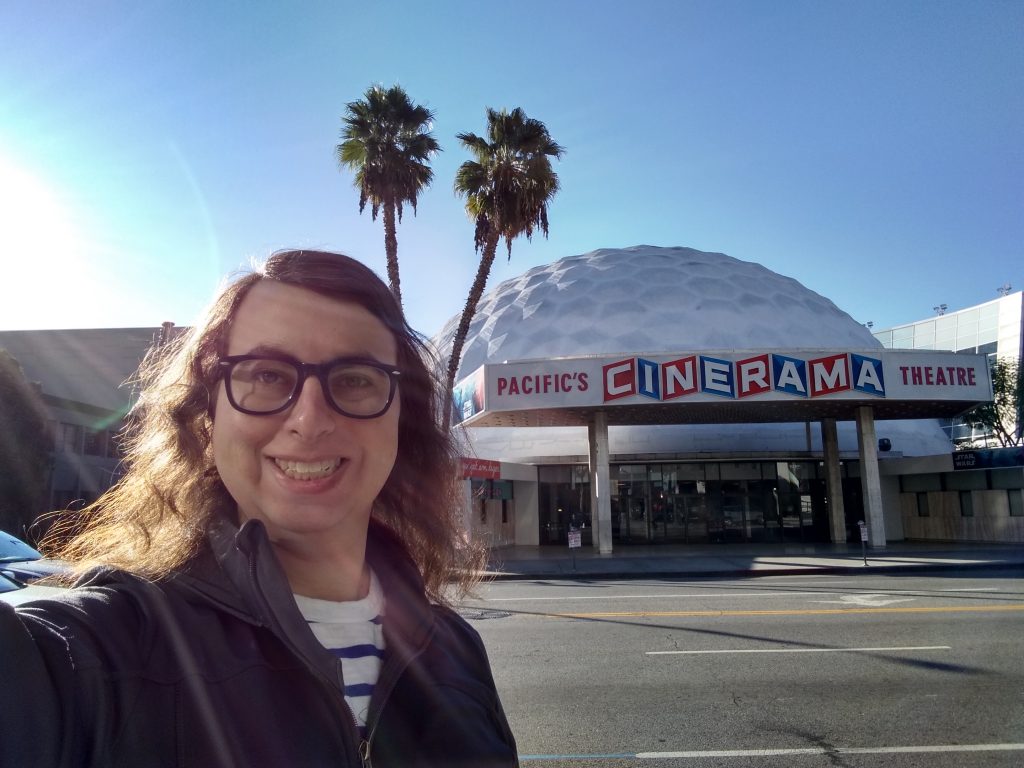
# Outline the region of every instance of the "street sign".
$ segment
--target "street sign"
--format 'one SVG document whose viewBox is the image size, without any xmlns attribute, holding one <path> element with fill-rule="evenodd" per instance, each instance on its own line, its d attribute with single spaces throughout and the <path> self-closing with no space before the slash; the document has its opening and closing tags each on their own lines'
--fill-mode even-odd
<svg viewBox="0 0 1024 768">
<path fill-rule="evenodd" d="M 864 566 L 868 566 L 868 562 L 866 558 L 866 544 L 868 541 L 868 528 L 866 522 L 862 520 L 857 523 L 860 533 L 860 539 L 862 546 L 862 557 L 864 562 Z"/>
<path fill-rule="evenodd" d="M 573 549 L 576 548 L 581 548 L 582 544 L 582 534 L 580 530 L 571 528 L 568 534 L 569 548 Z"/>
</svg>

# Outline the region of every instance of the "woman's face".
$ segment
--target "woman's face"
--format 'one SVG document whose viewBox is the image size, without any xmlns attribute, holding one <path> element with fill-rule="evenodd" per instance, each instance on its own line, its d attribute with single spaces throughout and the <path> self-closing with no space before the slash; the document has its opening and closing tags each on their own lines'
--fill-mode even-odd
<svg viewBox="0 0 1024 768">
<path fill-rule="evenodd" d="M 352 419 L 330 408 L 317 377 L 309 376 L 289 409 L 273 415 L 247 415 L 230 406 L 223 381 L 218 385 L 212 443 L 215 464 L 227 489 L 238 504 L 240 522 L 252 518 L 263 520 L 274 543 L 305 548 L 363 546 L 371 508 L 392 469 L 397 456 L 400 401 L 398 393 L 389 410 L 375 419 Z M 260 354 L 284 355 L 305 363 L 320 363 L 343 357 L 369 358 L 388 365 L 397 364 L 397 347 L 393 335 L 377 318 L 359 305 L 337 301 L 305 289 L 268 280 L 256 284 L 242 301 L 230 326 L 227 355 Z"/>
</svg>

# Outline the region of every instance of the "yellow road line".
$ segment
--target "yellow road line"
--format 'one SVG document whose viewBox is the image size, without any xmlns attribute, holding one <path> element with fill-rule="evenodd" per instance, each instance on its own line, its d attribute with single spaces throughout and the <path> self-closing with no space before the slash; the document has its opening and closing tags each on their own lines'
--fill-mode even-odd
<svg viewBox="0 0 1024 768">
<path fill-rule="evenodd" d="M 602 612 L 596 613 L 557 613 L 544 615 L 555 618 L 584 618 L 672 617 L 775 616 L 863 614 L 918 613 L 979 612 L 993 612 L 1024 611 L 1024 603 L 993 606 L 951 606 L 929 607 L 873 608 L 867 607 L 832 609 L 762 610 L 671 611 Z"/>
</svg>

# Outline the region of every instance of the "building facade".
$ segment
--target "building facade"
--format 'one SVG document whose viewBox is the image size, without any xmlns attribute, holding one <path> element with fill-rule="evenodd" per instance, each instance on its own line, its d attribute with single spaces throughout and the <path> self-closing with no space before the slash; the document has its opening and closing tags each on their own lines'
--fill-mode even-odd
<svg viewBox="0 0 1024 768">
<path fill-rule="evenodd" d="M 48 510 L 79 508 L 93 501 L 119 478 L 120 454 L 118 439 L 134 397 L 131 381 L 148 350 L 165 339 L 170 330 L 167 326 L 150 328 L 0 331 L 0 346 L 17 359 L 29 381 L 38 384 L 43 402 L 47 409 L 54 442 Z"/>
<path fill-rule="evenodd" d="M 984 354 L 992 360 L 1003 358 L 1021 360 L 1024 356 L 1024 292 L 1018 291 L 982 304 L 949 312 L 944 304 L 935 309 L 942 313 L 928 318 L 872 332 L 874 336 L 886 348 L 942 350 L 973 354 Z M 956 445 L 995 447 L 991 436 L 982 429 L 974 428 L 958 419 L 944 420 L 943 428 Z"/>
<path fill-rule="evenodd" d="M 482 365 L 616 355 L 653 359 L 660 354 L 759 349 L 799 359 L 801 350 L 825 347 L 870 352 L 882 348 L 878 338 L 825 298 L 759 265 L 690 249 L 640 246 L 568 257 L 502 283 L 484 297 L 470 331 L 460 373 L 464 380 Z M 836 462 L 829 462 L 828 420 L 808 413 L 805 417 L 764 415 L 745 423 L 736 415 L 717 415 L 718 423 L 690 411 L 659 423 L 613 424 L 608 428 L 610 527 L 611 544 L 813 542 L 855 540 L 866 511 L 863 453 L 867 439 L 849 412 L 834 421 Z M 1020 470 L 1009 468 L 961 498 L 975 502 L 973 518 L 958 526 L 920 521 L 949 505 L 951 496 L 930 497 L 936 482 L 959 500 L 961 485 L 979 484 L 978 475 L 953 468 L 953 447 L 943 426 L 951 419 L 938 411 L 889 413 L 873 423 L 876 480 L 870 484 L 880 498 L 886 540 L 941 538 L 980 541 L 1024 541 L 1024 520 L 1016 512 L 1024 484 Z M 498 462 L 502 479 L 514 470 L 513 495 L 525 486 L 524 473 L 536 472 L 529 500 L 504 498 L 502 517 L 487 511 L 487 490 L 478 491 L 476 504 L 485 510 L 472 521 L 489 542 L 566 546 L 571 529 L 581 526 L 583 542 L 597 544 L 589 428 L 550 420 L 532 425 L 483 426 L 470 420 L 465 431 L 473 456 Z M 972 338 L 969 314 L 955 330 L 963 352 L 986 355 L 1007 322 L 1002 307 L 978 312 Z M 434 340 L 443 358 L 457 317 Z M 473 392 L 456 392 L 457 405 L 472 410 Z M 922 387 L 946 385 L 945 373 L 930 381 L 921 367 Z M 552 390 L 574 383 L 560 378 L 546 384 Z M 520 388 L 546 386 L 535 378 L 521 382 Z"/>
<path fill-rule="evenodd" d="M 547 406 L 557 412 L 563 395 L 601 388 L 603 375 L 611 374 L 611 399 L 590 410 L 611 413 L 614 403 L 629 404 L 634 420 L 611 420 L 597 436 L 586 422 L 544 417 L 533 423 L 465 427 L 465 529 L 495 548 L 512 544 L 566 546 L 575 530 L 583 546 L 649 544 L 806 543 L 856 541 L 859 523 L 876 511 L 874 546 L 903 539 L 1024 542 L 1024 460 L 1011 453 L 955 454 L 949 435 L 957 435 L 949 411 L 921 404 L 885 409 L 862 375 L 833 391 L 769 393 L 770 386 L 741 395 L 739 383 L 726 393 L 725 368 L 759 372 L 781 361 L 833 360 L 825 373 L 832 376 L 841 357 L 849 374 L 865 371 L 857 358 L 882 359 L 890 351 L 927 356 L 930 350 L 985 356 L 1021 353 L 1023 301 L 1019 292 L 976 307 L 873 333 L 825 298 L 757 264 L 688 249 L 639 246 L 568 257 L 500 284 L 483 298 L 466 344 L 460 380 L 483 366 L 604 358 L 609 369 L 522 373 L 506 380 L 503 395 L 533 397 L 546 388 Z M 41 387 L 55 434 L 51 508 L 64 508 L 91 502 L 118 477 L 117 437 L 134 396 L 129 383 L 145 353 L 174 333 L 169 325 L 159 328 L 0 332 L 0 343 Z M 663 372 L 688 356 L 711 359 L 710 379 L 694 381 L 720 390 L 694 399 L 690 407 L 658 410 L 669 385 L 681 387 L 687 373 L 678 365 L 670 381 Z M 912 386 L 917 367 L 923 388 L 956 385 L 956 366 L 942 361 L 934 365 L 897 364 L 884 374 L 886 390 L 904 374 Z M 472 416 L 476 388 L 458 393 L 460 414 Z M 851 400 L 872 407 L 872 419 L 860 419 L 858 409 L 834 405 Z M 434 340 L 442 357 L 457 317 Z M 926 368 L 948 372 L 929 382 Z"/>
<path fill-rule="evenodd" d="M 947 463 L 944 456 L 917 462 L 916 471 L 900 476 L 900 502 L 906 536 L 917 539 L 988 541 L 1024 541 L 1024 448 L 999 449 L 990 432 L 964 423 L 962 419 L 941 419 L 942 427 L 959 450 Z M 875 337 L 887 348 L 947 350 L 959 353 L 985 355 L 991 364 L 998 358 L 1021 360 L 1024 356 L 1024 292 L 1018 291 L 979 305 L 951 311 L 944 305 L 935 308 L 939 315 L 873 332 Z"/>
</svg>

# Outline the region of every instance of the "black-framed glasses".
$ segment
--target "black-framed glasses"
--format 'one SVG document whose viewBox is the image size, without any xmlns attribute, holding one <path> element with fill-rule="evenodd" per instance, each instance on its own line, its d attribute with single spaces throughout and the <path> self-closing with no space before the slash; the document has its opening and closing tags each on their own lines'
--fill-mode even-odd
<svg viewBox="0 0 1024 768">
<path fill-rule="evenodd" d="M 228 401 L 238 411 L 252 415 L 271 415 L 284 411 L 296 400 L 308 376 L 315 376 L 320 382 L 326 402 L 336 411 L 350 418 L 367 419 L 382 416 L 392 404 L 401 372 L 393 366 L 362 358 L 341 358 L 324 363 L 305 363 L 289 358 L 254 355 L 237 355 L 222 357 L 217 363 L 222 370 Z"/>
</svg>

